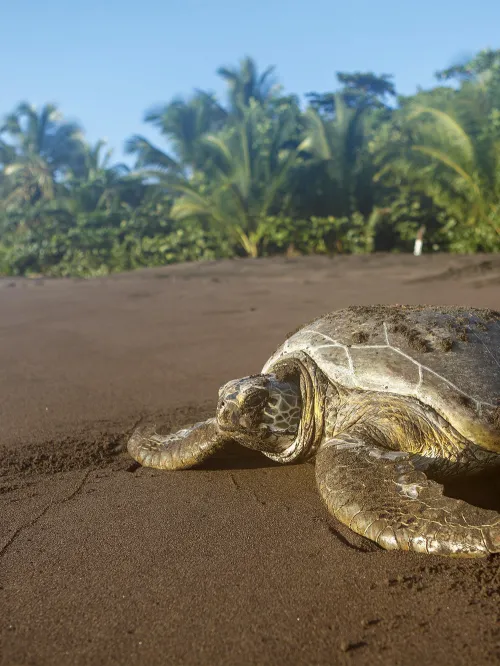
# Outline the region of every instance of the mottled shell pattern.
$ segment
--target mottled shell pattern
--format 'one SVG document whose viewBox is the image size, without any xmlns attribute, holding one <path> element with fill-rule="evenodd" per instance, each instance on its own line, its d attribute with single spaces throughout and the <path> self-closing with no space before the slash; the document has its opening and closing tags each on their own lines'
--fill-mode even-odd
<svg viewBox="0 0 500 666">
<path fill-rule="evenodd" d="M 461 434 L 477 445 L 496 452 L 500 452 L 500 312 L 470 308 L 418 306 L 359 306 L 344 309 L 322 316 L 291 334 L 266 363 L 262 372 L 269 373 L 278 365 L 300 353 L 308 356 L 330 381 L 345 388 L 389 393 L 413 397 L 432 408 L 452 425 Z"/>
</svg>

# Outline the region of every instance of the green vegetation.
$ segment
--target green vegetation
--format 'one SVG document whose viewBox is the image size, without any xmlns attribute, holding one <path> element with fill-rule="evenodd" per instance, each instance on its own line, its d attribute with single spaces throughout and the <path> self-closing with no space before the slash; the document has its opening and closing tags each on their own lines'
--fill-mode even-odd
<svg viewBox="0 0 500 666">
<path fill-rule="evenodd" d="M 127 141 L 125 150 L 136 158 L 135 170 L 113 163 L 102 141 L 89 146 L 78 124 L 67 122 L 52 104 L 37 110 L 23 102 L 0 124 L 0 275 L 90 276 L 179 261 L 288 253 L 351 253 L 377 251 L 411 251 L 418 228 L 426 226 L 425 249 L 455 252 L 500 251 L 500 51 L 485 50 L 465 64 L 436 73 L 438 86 L 409 97 L 398 96 L 389 75 L 339 72 L 336 92 L 307 93 L 307 108 L 301 109 L 297 96 L 283 94 L 272 67 L 260 74 L 252 58 L 243 59 L 238 68 L 217 70 L 228 86 L 224 105 L 210 93 L 198 90 L 188 99 L 175 99 L 162 107 L 150 110 L 144 118 L 159 131 L 167 151 L 136 134 Z"/>
</svg>

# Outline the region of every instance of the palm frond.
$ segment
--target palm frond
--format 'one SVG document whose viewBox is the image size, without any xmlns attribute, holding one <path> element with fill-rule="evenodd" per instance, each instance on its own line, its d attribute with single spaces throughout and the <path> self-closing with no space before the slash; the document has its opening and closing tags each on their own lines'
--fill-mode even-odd
<svg viewBox="0 0 500 666">
<path fill-rule="evenodd" d="M 159 171 L 179 170 L 180 166 L 176 160 L 166 153 L 154 146 L 149 140 L 139 135 L 135 135 L 126 141 L 125 146 L 125 153 L 136 155 L 136 168 L 146 167 L 158 169 Z"/>
<path fill-rule="evenodd" d="M 479 189 L 471 176 L 466 172 L 446 154 L 436 149 L 426 146 L 413 146 L 412 150 L 429 156 L 441 162 L 457 173 L 478 195 L 479 193 Z"/>
</svg>

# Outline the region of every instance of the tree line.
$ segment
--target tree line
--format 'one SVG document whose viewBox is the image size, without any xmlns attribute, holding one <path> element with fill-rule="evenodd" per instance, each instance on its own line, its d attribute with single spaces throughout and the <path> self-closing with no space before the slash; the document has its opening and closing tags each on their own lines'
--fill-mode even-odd
<svg viewBox="0 0 500 666">
<path fill-rule="evenodd" d="M 425 251 L 490 252 L 500 251 L 500 50 L 483 50 L 467 62 L 436 73 L 436 86 L 409 96 L 398 95 L 390 74 L 337 72 L 338 87 L 335 92 L 308 92 L 304 110 L 297 95 L 285 95 L 272 67 L 260 73 L 253 59 L 245 57 L 236 68 L 219 68 L 228 93 L 223 103 L 210 92 L 196 89 L 188 99 L 177 98 L 146 113 L 145 120 L 159 131 L 158 145 L 136 134 L 126 142 L 125 151 L 135 157 L 134 169 L 114 162 L 103 141 L 89 145 L 79 124 L 66 121 L 54 104 L 37 109 L 24 101 L 0 123 L 0 275 L 90 276 L 180 261 L 287 253 L 355 253 L 377 251 L 411 251 L 418 230 L 425 228 Z"/>
</svg>

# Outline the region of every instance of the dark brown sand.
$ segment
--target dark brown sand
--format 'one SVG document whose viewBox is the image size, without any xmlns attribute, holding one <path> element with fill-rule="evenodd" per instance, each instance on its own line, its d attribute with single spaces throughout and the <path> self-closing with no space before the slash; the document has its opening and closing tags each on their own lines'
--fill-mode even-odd
<svg viewBox="0 0 500 666">
<path fill-rule="evenodd" d="M 500 558 L 461 561 L 381 551 L 329 518 L 316 491 L 313 465 L 276 466 L 260 455 L 236 448 L 220 454 L 201 469 L 171 473 L 138 468 L 123 451 L 128 432 L 144 417 L 173 428 L 212 414 L 219 385 L 230 379 L 256 372 L 290 329 L 324 312 L 352 304 L 395 303 L 461 304 L 500 308 L 500 257 L 373 256 L 366 257 L 247 260 L 175 266 L 90 281 L 54 280 L 0 280 L 0 663 L 11 665 L 152 664 L 454 664 L 491 664 L 500 662 Z M 498 503 L 494 488 L 489 500 L 481 495 L 477 501 Z"/>
</svg>

